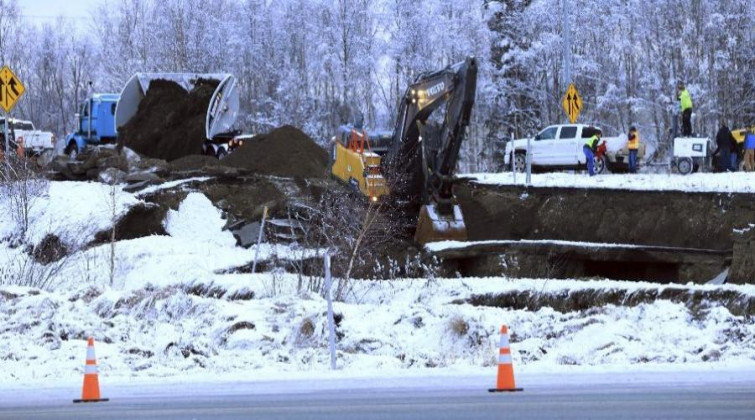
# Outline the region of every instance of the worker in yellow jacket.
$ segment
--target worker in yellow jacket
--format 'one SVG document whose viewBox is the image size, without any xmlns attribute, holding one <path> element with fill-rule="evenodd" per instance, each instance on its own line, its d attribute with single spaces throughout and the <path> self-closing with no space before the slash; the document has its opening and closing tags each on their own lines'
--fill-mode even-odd
<svg viewBox="0 0 755 420">
<path fill-rule="evenodd" d="M 678 94 L 678 98 L 680 102 L 680 108 L 682 115 L 682 136 L 688 137 L 692 135 L 691 122 L 691 116 L 693 104 L 689 93 L 685 86 L 681 81 L 677 85 Z"/>
<path fill-rule="evenodd" d="M 629 130 L 627 147 L 629 152 L 629 173 L 637 173 L 637 159 L 640 142 L 640 137 L 638 131 L 633 125 Z"/>
</svg>

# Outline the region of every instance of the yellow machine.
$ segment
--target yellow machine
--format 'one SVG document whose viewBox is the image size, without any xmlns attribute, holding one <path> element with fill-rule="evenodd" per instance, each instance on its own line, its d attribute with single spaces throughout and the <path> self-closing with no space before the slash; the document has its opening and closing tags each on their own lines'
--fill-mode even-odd
<svg viewBox="0 0 755 420">
<path fill-rule="evenodd" d="M 404 208 L 404 214 L 416 220 L 414 239 L 420 246 L 432 242 L 448 240 L 467 241 L 468 235 L 461 209 L 452 190 L 456 180 L 455 173 L 461 146 L 469 122 L 476 92 L 477 62 L 473 56 L 440 70 L 419 75 L 407 88 L 397 110 L 396 125 L 392 133 L 384 139 L 378 134 L 371 145 L 366 132 L 352 129 L 342 130 L 339 138 L 334 139 L 332 172 L 334 176 L 350 184 L 374 201 L 390 193 L 392 202 Z M 440 115 L 431 116 L 439 108 Z"/>
<path fill-rule="evenodd" d="M 340 139 L 336 137 L 333 152 L 333 163 L 331 171 L 334 176 L 350 185 L 372 200 L 377 201 L 379 197 L 388 194 L 389 190 L 385 179 L 381 172 L 381 156 L 371 150 L 368 136 L 365 131 L 360 132 L 353 129 L 348 133 L 343 133 Z"/>
<path fill-rule="evenodd" d="M 745 139 L 746 134 L 751 130 L 755 129 L 755 126 L 750 126 L 752 127 L 733 130 L 731 132 L 737 143 L 739 145 L 743 144 Z"/>
</svg>

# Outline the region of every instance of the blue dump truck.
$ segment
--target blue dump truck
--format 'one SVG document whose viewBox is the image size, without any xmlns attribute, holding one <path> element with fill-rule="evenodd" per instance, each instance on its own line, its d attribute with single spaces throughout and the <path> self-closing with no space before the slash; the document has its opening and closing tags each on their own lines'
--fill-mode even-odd
<svg viewBox="0 0 755 420">
<path fill-rule="evenodd" d="M 251 135 L 233 129 L 239 110 L 239 95 L 235 76 L 225 73 L 136 73 L 127 82 L 120 94 L 101 93 L 92 95 L 82 106 L 80 113 L 76 113 L 77 123 L 77 130 L 66 137 L 64 153 L 73 158 L 87 147 L 116 142 L 119 128 L 124 126 L 137 112 L 153 80 L 165 80 L 174 82 L 188 92 L 201 80 L 217 81 L 217 86 L 210 100 L 205 119 L 205 141 L 202 148 L 204 154 L 220 158 L 224 157 Z"/>
<path fill-rule="evenodd" d="M 115 143 L 117 137 L 117 133 L 115 125 L 115 114 L 120 95 L 109 93 L 97 93 L 88 98 L 82 106 L 79 113 L 76 114 L 77 126 L 76 131 L 67 135 L 65 141 L 64 153 L 73 158 L 88 145 L 97 145 L 102 144 Z"/>
</svg>

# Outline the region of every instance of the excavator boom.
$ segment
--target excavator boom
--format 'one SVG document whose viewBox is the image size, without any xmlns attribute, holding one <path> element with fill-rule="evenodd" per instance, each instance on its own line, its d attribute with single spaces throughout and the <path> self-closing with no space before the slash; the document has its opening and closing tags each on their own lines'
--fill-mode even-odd
<svg viewBox="0 0 755 420">
<path fill-rule="evenodd" d="M 441 240 L 467 240 L 467 233 L 462 213 L 453 193 L 454 174 L 466 128 L 469 124 L 476 91 L 477 63 L 473 56 L 438 71 L 421 75 L 408 87 L 400 105 L 391 147 L 385 159 L 385 174 L 388 178 L 392 193 L 404 200 L 420 204 L 415 240 L 421 244 Z M 431 119 L 433 112 L 444 107 L 443 120 Z"/>
</svg>

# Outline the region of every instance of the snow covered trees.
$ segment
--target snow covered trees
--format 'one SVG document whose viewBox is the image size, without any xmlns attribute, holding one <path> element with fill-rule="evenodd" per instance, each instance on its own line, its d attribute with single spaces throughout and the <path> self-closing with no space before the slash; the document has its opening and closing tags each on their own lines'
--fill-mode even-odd
<svg viewBox="0 0 755 420">
<path fill-rule="evenodd" d="M 59 138 L 73 128 L 73 113 L 86 94 L 87 82 L 93 81 L 93 90 L 117 92 L 130 75 L 138 71 L 232 72 L 240 81 L 243 128 L 262 132 L 289 123 L 324 141 L 339 124 L 363 120 L 366 127 L 392 129 L 398 100 L 409 82 L 422 72 L 438 69 L 474 54 L 480 63 L 477 98 L 468 142 L 464 146 L 460 170 L 495 170 L 505 140 L 513 133 L 521 137 L 547 125 L 565 121 L 560 102 L 567 85 L 562 73 L 564 35 L 559 1 L 503 0 L 294 0 L 272 2 L 260 0 L 110 0 L 93 7 L 89 19 L 60 19 L 51 23 L 27 18 L 42 12 L 27 9 L 17 0 L 0 0 L 0 56 L 28 86 L 15 115 L 34 120 L 39 127 L 53 130 Z M 720 116 L 728 117 L 732 126 L 750 125 L 755 117 L 755 42 L 751 34 L 755 5 L 747 0 L 673 0 L 662 2 L 635 0 L 566 0 L 571 39 L 572 75 L 586 105 L 579 121 L 599 124 L 611 134 L 626 131 L 631 124 L 639 127 L 644 139 L 661 147 L 667 141 L 671 110 L 676 108 L 674 85 L 682 79 L 692 92 L 696 115 L 694 131 L 711 134 Z"/>
</svg>

